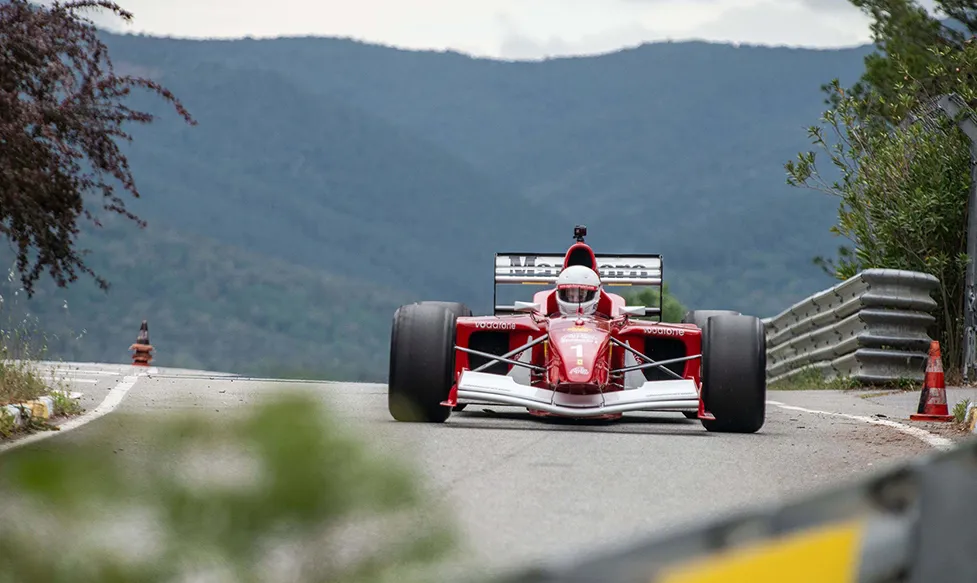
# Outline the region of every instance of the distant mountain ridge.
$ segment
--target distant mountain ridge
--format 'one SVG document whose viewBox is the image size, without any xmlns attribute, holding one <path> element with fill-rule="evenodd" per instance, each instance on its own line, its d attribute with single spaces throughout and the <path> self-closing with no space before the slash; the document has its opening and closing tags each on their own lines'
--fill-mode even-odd
<svg viewBox="0 0 977 583">
<path fill-rule="evenodd" d="M 829 253 L 839 242 L 829 235 L 837 201 L 785 186 L 783 163 L 808 147 L 805 130 L 825 108 L 818 87 L 835 76 L 850 84 L 860 74 L 867 47 L 835 51 L 733 46 L 697 42 L 652 44 L 607 55 L 507 63 L 442 52 L 404 51 L 347 40 L 314 38 L 223 41 L 197 41 L 105 34 L 116 63 L 141 74 L 151 74 L 179 96 L 201 124 L 190 129 L 155 100 L 136 96 L 133 104 L 162 114 L 152 126 L 135 128 L 129 157 L 144 198 L 130 204 L 152 227 L 134 236 L 172 270 L 152 277 L 187 282 L 188 293 L 167 297 L 132 282 L 138 269 L 100 234 L 87 238 L 113 287 L 109 302 L 94 299 L 86 279 L 53 296 L 68 298 L 73 313 L 90 312 L 90 321 L 118 320 L 119 328 L 86 326 L 100 349 L 73 348 L 75 356 L 107 358 L 111 346 L 128 346 L 127 330 L 158 313 L 170 314 L 173 330 L 157 334 L 161 342 L 180 340 L 182 353 L 169 364 L 196 367 L 258 371 L 263 338 L 274 329 L 277 368 L 383 380 L 392 306 L 413 299 L 462 300 L 483 313 L 492 305 L 492 255 L 497 251 L 564 251 L 575 223 L 588 224 L 590 242 L 601 252 L 662 252 L 671 291 L 689 307 L 729 307 L 765 317 L 834 282 L 810 262 L 813 255 Z M 378 293 L 296 297 L 294 286 L 314 273 L 335 290 L 377 286 Z M 207 317 L 193 307 L 218 277 L 230 322 Z M 217 358 L 183 331 L 203 326 L 241 347 Z M 350 345 L 341 372 L 314 357 Z M 311 313 L 324 333 L 288 338 Z M 212 257 L 224 253 L 235 255 L 235 269 L 214 270 Z M 275 266 L 276 277 L 253 287 L 264 263 Z M 56 324 L 57 312 L 38 302 L 34 311 Z M 263 305 L 287 299 L 272 315 L 257 316 Z M 339 331 L 355 309 L 355 337 Z"/>
</svg>

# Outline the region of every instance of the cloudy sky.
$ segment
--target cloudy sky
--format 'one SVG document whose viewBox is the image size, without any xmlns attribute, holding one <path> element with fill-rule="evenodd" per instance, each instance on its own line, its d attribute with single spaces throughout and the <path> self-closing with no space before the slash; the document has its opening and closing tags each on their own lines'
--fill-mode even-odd
<svg viewBox="0 0 977 583">
<path fill-rule="evenodd" d="M 116 0 L 135 15 L 134 23 L 121 28 L 121 21 L 94 18 L 101 25 L 111 29 L 181 37 L 262 37 L 312 35 L 351 37 L 384 44 L 417 49 L 451 49 L 480 56 L 510 59 L 534 59 L 549 56 L 605 52 L 647 41 L 692 39 L 812 47 L 852 46 L 869 41 L 868 20 L 846 0 Z"/>
</svg>

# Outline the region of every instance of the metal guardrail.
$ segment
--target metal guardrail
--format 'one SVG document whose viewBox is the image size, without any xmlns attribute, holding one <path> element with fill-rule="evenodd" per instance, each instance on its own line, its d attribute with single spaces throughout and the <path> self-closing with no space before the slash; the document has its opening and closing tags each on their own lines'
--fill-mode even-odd
<svg viewBox="0 0 977 583">
<path fill-rule="evenodd" d="M 797 303 L 776 316 L 763 320 L 767 335 L 767 381 L 771 384 L 813 368 L 819 370 L 826 379 L 849 377 L 865 383 L 878 383 L 909 379 L 922 382 L 930 339 L 928 329 L 936 321 L 932 313 L 938 305 L 930 293 L 939 289 L 940 281 L 930 274 L 892 269 L 868 269 L 847 280 Z"/>
<path fill-rule="evenodd" d="M 565 566 L 533 569 L 502 580 L 506 583 L 710 583 L 720 581 L 748 581 L 758 583 L 813 581 L 824 583 L 964 582 L 977 580 L 977 505 L 970 502 L 977 487 L 977 441 L 968 442 L 950 451 L 920 458 L 852 484 L 771 509 L 745 512 L 611 554 Z"/>
</svg>

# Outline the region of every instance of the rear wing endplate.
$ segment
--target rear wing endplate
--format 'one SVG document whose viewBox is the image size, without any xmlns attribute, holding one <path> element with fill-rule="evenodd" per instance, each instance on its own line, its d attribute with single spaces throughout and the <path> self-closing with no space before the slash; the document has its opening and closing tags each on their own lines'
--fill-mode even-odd
<svg viewBox="0 0 977 583">
<path fill-rule="evenodd" d="M 500 253 L 496 253 L 494 271 L 493 302 L 496 314 L 514 312 L 513 306 L 499 306 L 496 299 L 499 284 L 547 285 L 555 285 L 558 275 L 562 270 L 566 254 Z M 663 263 L 661 254 L 627 254 L 629 255 L 595 253 L 602 284 L 608 286 L 659 287 L 659 308 L 648 307 L 645 315 L 660 315 L 663 298 Z"/>
</svg>

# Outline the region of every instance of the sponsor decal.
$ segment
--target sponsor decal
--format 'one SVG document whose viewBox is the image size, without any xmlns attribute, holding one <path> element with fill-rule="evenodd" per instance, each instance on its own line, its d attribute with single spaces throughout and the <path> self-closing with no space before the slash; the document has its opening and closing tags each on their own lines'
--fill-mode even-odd
<svg viewBox="0 0 977 583">
<path fill-rule="evenodd" d="M 515 276 L 531 276 L 556 277 L 563 268 L 562 261 L 559 263 L 538 262 L 539 256 L 532 255 L 528 256 L 509 256 L 510 269 L 509 274 Z"/>
<path fill-rule="evenodd" d="M 645 331 L 646 334 L 653 334 L 671 336 L 684 336 L 685 332 L 685 329 L 677 328 L 656 327 L 652 328 L 646 328 Z"/>
<path fill-rule="evenodd" d="M 624 257 L 610 258 L 597 258 L 598 268 L 602 279 L 644 279 L 653 280 L 659 277 L 660 264 L 657 259 L 632 258 Z M 507 255 L 508 266 L 497 264 L 497 268 L 507 276 L 545 277 L 556 278 L 563 268 L 564 255 Z"/>
<path fill-rule="evenodd" d="M 602 341 L 599 337 L 589 334 L 571 333 L 560 336 L 560 343 L 589 343 L 598 344 Z"/>
<path fill-rule="evenodd" d="M 576 326 L 568 328 L 569 331 L 576 332 L 582 332 L 595 331 L 593 330 L 595 329 L 584 326 Z"/>
<path fill-rule="evenodd" d="M 585 375 L 589 374 L 590 370 L 582 366 L 578 366 L 569 371 L 570 374 L 577 375 Z"/>
<path fill-rule="evenodd" d="M 602 264 L 598 263 L 599 272 L 602 279 L 621 279 L 625 278 L 632 279 L 655 279 L 655 275 L 653 270 L 657 270 L 655 266 L 636 264 L 631 265 L 627 264 Z"/>
<path fill-rule="evenodd" d="M 480 321 L 475 323 L 476 328 L 491 330 L 516 330 L 516 322 L 494 321 L 484 322 Z"/>
</svg>

